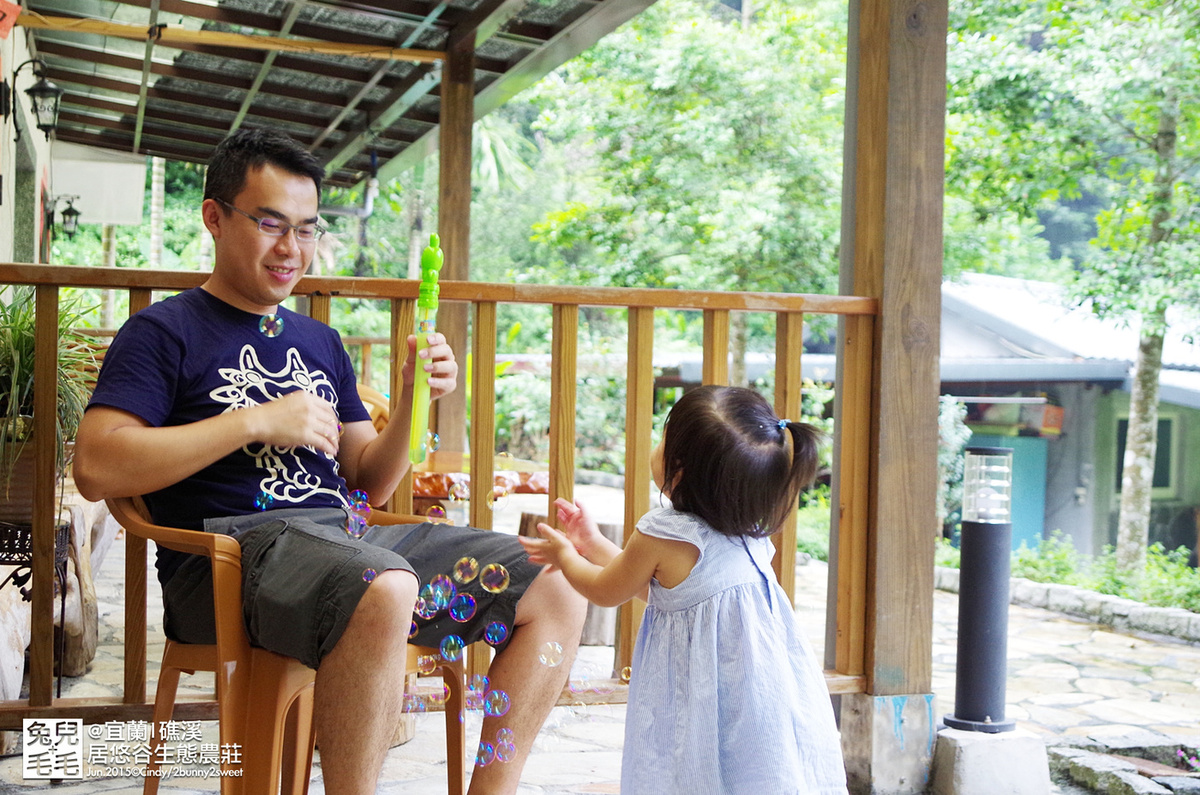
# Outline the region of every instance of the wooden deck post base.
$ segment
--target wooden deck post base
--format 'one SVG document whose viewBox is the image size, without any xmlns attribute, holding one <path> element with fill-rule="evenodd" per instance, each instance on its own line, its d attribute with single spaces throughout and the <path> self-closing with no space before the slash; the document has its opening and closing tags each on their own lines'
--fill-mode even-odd
<svg viewBox="0 0 1200 795">
<path fill-rule="evenodd" d="M 849 792 L 853 795 L 915 795 L 926 792 L 929 782 L 938 726 L 933 694 L 874 696 L 866 694 L 842 695 L 841 704 L 841 721 L 842 743 L 847 772 Z"/>
</svg>

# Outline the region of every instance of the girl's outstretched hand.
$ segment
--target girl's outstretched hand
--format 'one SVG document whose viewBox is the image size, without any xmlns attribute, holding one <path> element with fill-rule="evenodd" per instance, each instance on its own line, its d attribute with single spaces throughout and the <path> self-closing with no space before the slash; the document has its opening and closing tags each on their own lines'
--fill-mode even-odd
<svg viewBox="0 0 1200 795">
<path fill-rule="evenodd" d="M 620 549 L 607 539 L 600 530 L 598 525 L 579 501 L 572 502 L 559 497 L 555 502 L 558 523 L 566 537 L 578 552 L 589 561 L 603 565 L 618 554 Z"/>
<path fill-rule="evenodd" d="M 536 527 L 543 538 L 518 537 L 519 542 L 523 545 L 530 562 L 539 565 L 548 565 L 554 568 L 559 568 L 564 558 L 578 553 L 570 540 L 563 533 L 544 523 L 539 523 Z"/>
</svg>

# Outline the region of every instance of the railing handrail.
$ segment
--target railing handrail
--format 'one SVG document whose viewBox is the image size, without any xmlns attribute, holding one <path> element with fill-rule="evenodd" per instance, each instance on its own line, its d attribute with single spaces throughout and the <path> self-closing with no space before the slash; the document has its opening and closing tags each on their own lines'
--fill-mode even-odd
<svg viewBox="0 0 1200 795">
<path fill-rule="evenodd" d="M 847 391 L 841 414 L 840 454 L 834 473 L 839 521 L 837 543 L 838 588 L 829 594 L 836 610 L 835 673 L 826 675 L 832 692 L 863 692 L 865 678 L 867 518 L 870 419 L 873 370 L 871 354 L 878 303 L 875 299 L 853 296 L 502 284 L 442 281 L 441 299 L 471 305 L 472 380 L 470 439 L 472 480 L 491 483 L 495 435 L 495 371 L 498 304 L 548 304 L 552 314 L 549 491 L 548 506 L 557 495 L 571 499 L 574 471 L 577 341 L 580 305 L 620 308 L 628 311 L 625 520 L 627 536 L 649 503 L 654 317 L 655 308 L 703 311 L 704 383 L 728 383 L 730 312 L 739 310 L 775 314 L 775 410 L 782 416 L 800 416 L 802 382 L 800 366 L 805 316 L 814 313 L 843 317 L 842 363 L 836 388 Z M 54 704 L 51 694 L 53 620 L 51 573 L 55 548 L 49 506 L 53 503 L 54 461 L 49 445 L 38 442 L 34 481 L 32 638 L 30 646 L 30 698 L 23 702 L 0 702 L 0 730 L 19 726 L 20 718 L 60 714 L 89 721 L 149 714 L 145 691 L 146 589 L 145 546 L 126 538 L 126 678 L 123 704 L 105 699 L 64 699 Z M 60 289 L 65 287 L 127 290 L 131 314 L 151 304 L 153 291 L 174 292 L 201 285 L 209 274 L 198 272 L 0 263 L 0 285 L 33 285 L 36 289 L 37 339 L 34 425 L 41 439 L 53 439 L 56 334 Z M 392 317 L 391 342 L 402 354 L 389 358 L 392 386 L 398 386 L 407 346 L 399 345 L 413 325 L 418 281 L 392 278 L 306 276 L 293 293 L 310 297 L 310 314 L 329 323 L 331 297 L 387 300 Z M 631 603 L 621 608 L 617 644 L 618 666 L 627 665 L 640 609 Z M 778 538 L 775 568 L 781 578 L 793 570 L 795 551 L 794 525 Z M 480 527 L 491 527 L 490 507 L 473 499 L 470 522 Z M 398 509 L 408 513 L 412 492 L 410 472 L 397 492 Z M 209 707 L 196 705 L 199 716 Z"/>
<path fill-rule="evenodd" d="M 641 307 L 692 310 L 736 310 L 763 312 L 803 312 L 807 314 L 871 315 L 877 314 L 878 300 L 869 297 L 795 293 L 762 293 L 641 288 L 541 285 L 440 280 L 440 300 L 473 303 L 482 302 L 621 307 Z M 47 285 L 66 287 L 112 289 L 138 288 L 165 291 L 185 290 L 202 284 L 209 274 L 189 271 L 0 263 L 0 284 Z M 389 300 L 416 298 L 419 280 L 385 277 L 346 277 L 309 275 L 300 280 L 293 294 Z"/>
</svg>

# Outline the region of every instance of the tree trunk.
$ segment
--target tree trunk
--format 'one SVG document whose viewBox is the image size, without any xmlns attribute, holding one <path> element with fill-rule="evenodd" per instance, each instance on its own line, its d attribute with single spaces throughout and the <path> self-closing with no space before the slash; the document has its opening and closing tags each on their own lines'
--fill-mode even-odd
<svg viewBox="0 0 1200 795">
<path fill-rule="evenodd" d="M 160 157 L 152 157 L 151 199 L 149 264 L 150 268 L 162 268 L 162 258 L 164 223 L 165 187 L 165 159 Z"/>
<path fill-rule="evenodd" d="M 1143 314 L 1138 353 L 1130 401 L 1130 413 L 1123 464 L 1122 485 L 1117 534 L 1117 563 L 1119 571 L 1136 579 L 1144 570 L 1148 540 L 1154 465 L 1156 461 L 1159 390 L 1164 335 L 1167 327 L 1165 299 L 1151 311 Z M 1177 97 L 1168 95 L 1161 104 L 1158 130 L 1155 140 L 1156 167 L 1153 211 L 1147 249 L 1153 252 L 1163 244 L 1170 232 L 1176 169 L 1176 139 L 1179 108 Z"/>
<path fill-rule="evenodd" d="M 1140 338 L 1130 403 L 1130 412 L 1124 457 L 1117 537 L 1117 564 L 1121 572 L 1136 576 L 1144 569 L 1148 537 L 1152 483 L 1157 444 L 1158 402 L 1163 340 L 1162 333 L 1143 333 Z"/>
</svg>

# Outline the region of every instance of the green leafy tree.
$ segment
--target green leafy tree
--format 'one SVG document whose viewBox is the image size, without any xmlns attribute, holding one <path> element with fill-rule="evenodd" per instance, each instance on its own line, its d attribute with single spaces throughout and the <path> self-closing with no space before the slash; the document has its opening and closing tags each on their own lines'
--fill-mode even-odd
<svg viewBox="0 0 1200 795">
<path fill-rule="evenodd" d="M 1163 342 L 1169 323 L 1196 321 L 1168 315 L 1168 308 L 1194 309 L 1200 280 L 1200 228 L 1196 216 L 1200 153 L 1200 115 L 1198 111 L 1200 6 L 1198 0 L 1057 0 L 1034 3 L 960 0 L 952 3 L 949 112 L 948 182 L 971 196 L 981 217 L 1010 208 L 1030 218 L 1049 202 L 1079 198 L 1086 190 L 1104 201 L 1104 209 L 1095 217 L 1096 235 L 1078 266 L 1075 293 L 1099 315 L 1120 319 L 1138 329 L 1139 336 L 1118 521 L 1117 561 L 1123 571 L 1140 572 L 1146 554 Z"/>
<path fill-rule="evenodd" d="M 840 220 L 840 150 L 842 131 L 845 20 L 839 4 L 810 2 L 765 2 L 746 19 L 726 6 L 698 0 L 662 0 L 544 81 L 534 92 L 543 112 L 535 127 L 554 143 L 571 146 L 580 189 L 536 227 L 534 239 L 549 249 L 545 280 L 581 284 L 806 292 L 832 291 Z"/>
</svg>

